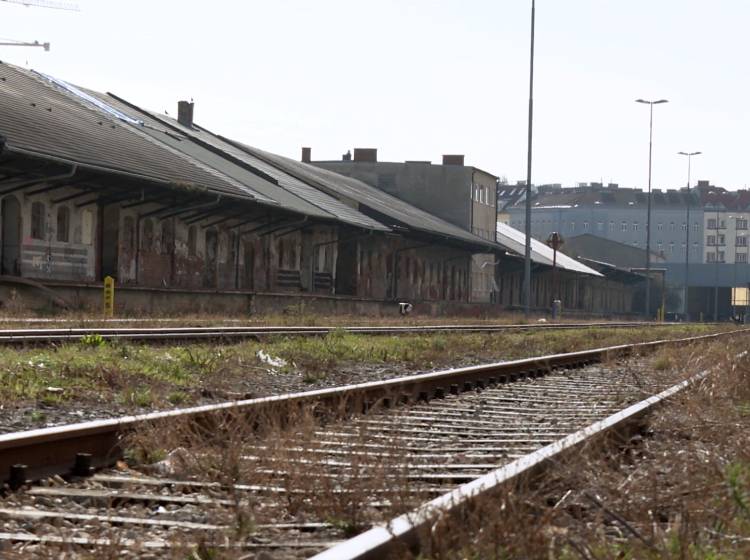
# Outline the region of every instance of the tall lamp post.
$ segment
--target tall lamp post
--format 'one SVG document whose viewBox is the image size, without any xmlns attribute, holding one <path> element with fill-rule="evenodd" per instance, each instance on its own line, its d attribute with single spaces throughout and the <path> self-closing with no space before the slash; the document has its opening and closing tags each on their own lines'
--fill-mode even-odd
<svg viewBox="0 0 750 560">
<path fill-rule="evenodd" d="M 525 247 L 523 292 L 524 298 L 524 312 L 527 317 L 530 313 L 531 291 L 531 185 L 532 159 L 533 103 L 534 57 L 535 22 L 535 0 L 532 0 L 531 13 L 530 69 L 529 90 L 528 123 L 527 166 L 527 176 L 525 196 Z"/>
<path fill-rule="evenodd" d="M 691 160 L 692 156 L 700 155 L 702 152 L 698 151 L 692 152 L 686 152 L 680 151 L 677 155 L 687 156 L 688 162 L 687 188 L 686 209 L 686 241 L 685 264 L 684 299 L 683 304 L 683 314 L 685 321 L 689 320 L 688 300 L 689 288 L 689 257 L 690 245 L 689 241 L 690 223 L 690 215 L 691 195 L 690 191 L 691 179 Z"/>
<path fill-rule="evenodd" d="M 650 271 L 650 254 L 651 210 L 651 191 L 652 169 L 653 106 L 658 104 L 667 103 L 669 100 L 663 99 L 652 101 L 637 98 L 636 102 L 649 105 L 650 110 L 649 133 L 649 152 L 648 175 L 647 217 L 646 234 L 646 291 L 645 314 L 648 319 L 650 316 L 650 286 L 651 282 Z"/>
</svg>

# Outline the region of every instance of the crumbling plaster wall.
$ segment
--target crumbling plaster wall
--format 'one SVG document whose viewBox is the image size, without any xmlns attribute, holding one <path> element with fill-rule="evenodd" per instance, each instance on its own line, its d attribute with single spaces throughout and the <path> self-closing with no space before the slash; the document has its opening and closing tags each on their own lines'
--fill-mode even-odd
<svg viewBox="0 0 750 560">
<path fill-rule="evenodd" d="M 19 203 L 21 219 L 21 237 L 19 271 L 22 276 L 37 279 L 54 279 L 70 281 L 90 281 L 95 279 L 96 271 L 96 232 L 98 224 L 96 206 L 90 205 L 80 208 L 72 201 L 54 203 L 55 199 L 63 198 L 71 193 L 70 189 L 63 188 L 33 195 L 18 193 L 6 195 L 4 199 L 15 199 Z M 67 213 L 67 218 L 61 217 L 58 222 L 58 213 Z M 36 185 L 33 190 L 45 185 Z"/>
<path fill-rule="evenodd" d="M 314 226 L 307 230 L 264 234 L 251 233 L 246 235 L 224 224 L 211 226 L 216 217 L 207 218 L 196 223 L 188 223 L 177 217 L 160 220 L 154 216 L 138 219 L 138 214 L 147 215 L 153 209 L 147 206 L 136 209 L 121 209 L 119 220 L 118 270 L 120 283 L 150 287 L 173 287 L 187 289 L 247 290 L 262 291 L 309 290 L 310 284 L 311 250 L 309 245 L 335 240 L 335 226 Z M 335 243 L 317 252 L 318 256 L 316 271 L 332 273 L 336 255 Z M 251 230 L 263 223 L 245 224 L 242 229 Z"/>
</svg>

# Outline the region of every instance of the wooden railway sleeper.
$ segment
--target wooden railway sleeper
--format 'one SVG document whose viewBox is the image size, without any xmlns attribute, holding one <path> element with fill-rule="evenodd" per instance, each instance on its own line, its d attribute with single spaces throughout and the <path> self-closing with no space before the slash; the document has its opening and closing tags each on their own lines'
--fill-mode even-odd
<svg viewBox="0 0 750 560">
<path fill-rule="evenodd" d="M 17 490 L 24 486 L 28 483 L 28 467 L 24 464 L 15 464 L 10 467 L 10 475 L 8 483 L 11 490 Z"/>
<path fill-rule="evenodd" d="M 90 477 L 93 473 L 92 461 L 93 457 L 91 453 L 77 453 L 72 471 L 73 476 L 80 477 Z"/>
</svg>

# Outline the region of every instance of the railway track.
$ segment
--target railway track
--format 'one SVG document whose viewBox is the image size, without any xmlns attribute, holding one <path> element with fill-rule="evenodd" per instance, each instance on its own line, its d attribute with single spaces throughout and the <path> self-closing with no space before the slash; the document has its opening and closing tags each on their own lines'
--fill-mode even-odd
<svg viewBox="0 0 750 560">
<path fill-rule="evenodd" d="M 231 549 L 235 556 L 248 559 L 264 552 L 275 558 L 303 558 L 319 552 L 321 558 L 378 558 L 393 544 L 393 536 L 410 537 L 432 509 L 423 503 L 458 503 L 479 486 L 487 487 L 549 456 L 639 414 L 685 386 L 634 373 L 643 365 L 638 355 L 620 363 L 607 359 L 667 345 L 732 335 L 722 334 L 685 340 L 616 347 L 422 375 L 404 379 L 191 410 L 17 434 L 0 437 L 1 474 L 19 491 L 7 498 L 0 509 L 4 529 L 0 538 L 14 555 L 106 549 L 128 557 L 161 557 L 187 550 Z M 217 427 L 205 419 L 220 413 L 227 439 L 176 451 L 149 470 L 113 469 L 86 476 L 92 464 L 111 464 L 119 455 L 112 452 L 124 431 L 191 418 L 202 434 Z M 282 403 L 298 412 L 310 406 L 367 409 L 367 413 L 335 420 L 310 418 L 291 427 L 255 431 L 246 427 L 243 416 L 226 416 L 231 411 L 279 412 Z M 44 473 L 74 475 L 64 480 L 58 476 L 39 486 L 26 487 L 25 478 L 37 478 Z M 390 530 L 377 527 L 347 542 L 349 536 L 377 521 L 396 519 Z M 7 464 L 11 452 L 16 466 Z M 98 452 L 89 446 L 98 440 Z M 17 463 L 26 460 L 25 470 Z"/>
<path fill-rule="evenodd" d="M 347 326 L 343 327 L 325 326 L 253 326 L 110 328 L 91 327 L 77 328 L 44 328 L 0 329 L 0 344 L 46 344 L 77 341 L 86 336 L 97 336 L 107 340 L 120 340 L 138 342 L 178 341 L 193 342 L 203 340 L 257 338 L 279 335 L 288 336 L 324 336 L 334 331 L 368 335 L 424 334 L 445 333 L 484 333 L 517 331 L 564 330 L 590 328 L 625 328 L 666 327 L 680 325 L 680 323 L 609 322 L 598 322 L 594 323 L 549 323 L 493 325 L 487 324 L 463 325 L 381 326 Z"/>
</svg>

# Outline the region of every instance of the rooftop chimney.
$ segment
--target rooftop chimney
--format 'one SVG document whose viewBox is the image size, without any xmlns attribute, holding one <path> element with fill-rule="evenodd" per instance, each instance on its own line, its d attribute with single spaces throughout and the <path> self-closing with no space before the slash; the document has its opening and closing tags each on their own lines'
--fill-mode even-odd
<svg viewBox="0 0 750 560">
<path fill-rule="evenodd" d="M 302 147 L 302 150 L 301 161 L 305 163 L 310 163 L 311 161 L 311 148 L 309 147 Z"/>
<path fill-rule="evenodd" d="M 188 128 L 192 128 L 193 122 L 193 115 L 194 103 L 186 101 L 178 101 L 178 122 L 182 125 Z"/>
<path fill-rule="evenodd" d="M 354 162 L 377 162 L 377 149 L 367 148 L 355 148 L 353 158 Z"/>
<path fill-rule="evenodd" d="M 464 155 L 443 155 L 442 161 L 443 165 L 453 165 L 464 166 Z"/>
</svg>

